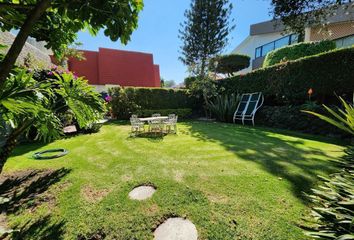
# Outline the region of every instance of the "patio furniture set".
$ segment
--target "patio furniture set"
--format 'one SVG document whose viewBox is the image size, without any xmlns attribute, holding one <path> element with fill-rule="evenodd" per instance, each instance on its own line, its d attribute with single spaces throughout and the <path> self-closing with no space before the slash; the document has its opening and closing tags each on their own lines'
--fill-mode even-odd
<svg viewBox="0 0 354 240">
<path fill-rule="evenodd" d="M 150 117 L 140 118 L 136 115 L 132 115 L 130 119 L 131 125 L 131 132 L 136 135 L 145 132 L 145 123 L 149 124 L 148 125 L 148 132 L 157 134 L 158 133 L 162 134 L 165 133 L 177 133 L 177 124 L 178 116 L 174 114 L 170 114 L 167 116 L 162 116 L 159 114 L 154 114 Z"/>
</svg>

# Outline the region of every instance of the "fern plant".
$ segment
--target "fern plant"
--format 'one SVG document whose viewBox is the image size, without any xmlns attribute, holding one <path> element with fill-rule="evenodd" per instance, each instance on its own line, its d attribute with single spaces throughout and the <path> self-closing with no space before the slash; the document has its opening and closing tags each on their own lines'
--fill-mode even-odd
<svg viewBox="0 0 354 240">
<path fill-rule="evenodd" d="M 233 94 L 229 95 L 217 95 L 213 100 L 209 101 L 207 101 L 207 105 L 206 105 L 210 112 L 220 121 L 224 122 L 228 122 L 232 121 L 232 119 L 233 115 L 236 110 L 240 100 L 240 98 L 239 94 Z"/>
</svg>

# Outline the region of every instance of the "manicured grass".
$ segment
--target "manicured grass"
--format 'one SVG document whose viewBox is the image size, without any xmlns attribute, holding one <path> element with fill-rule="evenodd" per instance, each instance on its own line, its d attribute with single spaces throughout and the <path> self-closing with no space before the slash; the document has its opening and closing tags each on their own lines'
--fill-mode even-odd
<svg viewBox="0 0 354 240">
<path fill-rule="evenodd" d="M 303 224 L 303 218 L 308 211 L 308 203 L 303 195 L 303 191 L 307 192 L 318 179 L 317 174 L 328 174 L 336 170 L 330 160 L 340 157 L 344 148 L 338 145 L 310 139 L 310 135 L 290 136 L 267 129 L 244 127 L 230 124 L 195 122 L 179 123 L 179 135 L 169 135 L 163 138 L 129 138 L 129 125 L 113 123 L 104 126 L 99 133 L 74 137 L 45 145 L 34 144 L 20 146 L 5 167 L 5 173 L 28 169 L 66 169 L 44 181 L 48 184 L 48 190 L 38 195 L 35 199 L 52 199 L 48 201 L 43 200 L 37 207 L 29 207 L 30 203 L 25 203 L 7 217 L 11 226 L 23 226 L 22 233 L 23 239 L 42 239 L 44 235 L 50 239 L 62 239 L 56 236 L 61 235 L 64 240 L 104 233 L 108 239 L 153 239 L 153 230 L 169 216 L 177 216 L 186 217 L 196 225 L 200 239 L 306 239 L 298 226 Z M 128 193 L 133 187 L 144 183 L 151 183 L 158 189 L 151 199 L 141 202 L 129 200 Z M 35 151 L 45 150 L 50 148 L 66 148 L 71 152 L 61 159 L 40 161 L 30 158 Z"/>
</svg>

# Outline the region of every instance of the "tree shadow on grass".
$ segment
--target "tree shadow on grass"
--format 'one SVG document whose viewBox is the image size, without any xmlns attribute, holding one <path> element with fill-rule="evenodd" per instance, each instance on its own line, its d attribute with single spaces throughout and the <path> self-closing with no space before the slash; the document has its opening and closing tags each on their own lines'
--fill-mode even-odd
<svg viewBox="0 0 354 240">
<path fill-rule="evenodd" d="M 51 239 L 56 240 L 63 239 L 63 235 L 65 230 L 64 225 L 65 227 L 65 223 L 64 221 L 54 222 L 51 217 L 50 215 L 45 215 L 47 216 L 41 218 L 34 221 L 32 220 L 27 222 L 21 226 L 15 226 L 16 231 L 13 232 L 12 236 L 14 240 L 32 239 L 36 239 L 36 236 L 38 236 L 37 240 L 38 239 Z"/>
<path fill-rule="evenodd" d="M 0 180 L 0 194 L 3 198 L 7 199 L 4 203 L 0 204 L 0 211 L 8 213 L 15 213 L 21 208 L 31 205 L 35 204 L 41 199 L 37 197 L 46 192 L 49 188 L 51 186 L 58 182 L 71 171 L 65 168 L 62 168 L 57 170 L 40 170 L 15 172 L 14 174 L 8 177 L 2 175 L 3 181 Z"/>
<path fill-rule="evenodd" d="M 53 185 L 57 183 L 70 172 L 70 170 L 63 168 L 56 170 L 46 170 L 24 171 L 15 172 L 8 176 L 5 175 L 1 176 L 0 183 L 0 193 L 1 199 L 0 210 L 2 214 L 21 214 L 21 212 L 28 209 L 32 212 L 43 203 L 51 204 L 55 205 L 55 197 L 53 193 L 48 193 L 48 189 Z M 36 235 L 40 239 L 61 239 L 63 232 L 64 221 L 57 222 L 53 221 L 50 214 L 38 219 L 32 219 L 25 223 L 21 223 L 17 226 L 13 226 L 14 230 L 12 234 L 13 239 L 36 239 Z"/>
<path fill-rule="evenodd" d="M 163 133 L 155 132 L 141 132 L 143 133 L 135 134 L 130 134 L 130 137 L 129 135 L 128 140 L 130 140 L 138 138 L 143 138 L 147 139 L 152 142 L 159 142 L 163 141 L 164 137 L 168 135 L 167 133 L 161 132 Z"/>
<path fill-rule="evenodd" d="M 214 142 L 221 145 L 244 161 L 251 161 L 257 163 L 263 169 L 275 176 L 287 180 L 291 185 L 291 189 L 294 195 L 303 201 L 307 201 L 302 192 L 309 192 L 318 178 L 316 171 L 320 171 L 329 174 L 336 171 L 336 165 L 322 159 L 324 158 L 335 160 L 325 152 L 327 149 L 320 149 L 308 145 L 304 148 L 304 140 L 297 138 L 293 138 L 278 136 L 273 136 L 271 130 L 260 129 L 229 124 L 203 123 L 194 122 L 187 124 L 190 128 L 190 134 L 201 141 L 210 142 Z"/>
</svg>

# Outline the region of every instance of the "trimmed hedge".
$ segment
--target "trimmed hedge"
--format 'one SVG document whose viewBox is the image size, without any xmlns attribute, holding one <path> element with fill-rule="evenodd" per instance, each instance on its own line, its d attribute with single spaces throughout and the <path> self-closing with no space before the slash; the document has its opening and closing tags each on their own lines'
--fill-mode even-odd
<svg viewBox="0 0 354 240">
<path fill-rule="evenodd" d="M 294 60 L 308 56 L 312 56 L 318 54 L 332 50 L 336 48 L 336 44 L 332 41 L 322 41 L 320 42 L 308 42 L 304 43 L 304 42 L 288 46 L 283 47 L 270 52 L 267 54 L 263 64 L 263 68 L 264 67 L 272 66 L 279 63 L 291 60 Z"/>
<path fill-rule="evenodd" d="M 312 100 L 316 100 L 320 103 L 324 103 L 326 98 L 333 97 L 334 93 L 338 95 L 345 95 L 352 96 L 354 88 L 354 47 L 336 50 L 312 56 L 262 69 L 256 70 L 245 75 L 241 75 L 218 81 L 219 93 L 230 93 L 263 92 L 266 98 L 266 104 L 285 104 L 294 103 L 301 104 L 308 100 L 307 92 L 311 87 L 313 90 Z"/>
<path fill-rule="evenodd" d="M 110 106 L 112 110 L 112 114 L 119 119 L 129 119 L 132 113 L 142 116 L 151 116 L 152 113 L 158 112 L 165 115 L 165 114 L 174 113 L 182 117 L 186 117 L 190 116 L 192 111 L 198 108 L 198 103 L 197 99 L 190 95 L 189 91 L 185 90 L 180 90 L 157 88 L 135 88 L 129 87 L 130 88 L 115 87 L 108 90 L 111 97 Z"/>
<path fill-rule="evenodd" d="M 178 115 L 178 117 L 183 119 L 191 117 L 192 113 L 192 109 L 188 108 L 183 108 L 185 109 L 154 109 L 156 110 L 147 109 L 137 110 L 139 111 L 135 112 L 139 117 L 149 117 L 153 114 L 158 113 L 164 116 L 168 116 L 170 114 L 174 114 Z"/>
<path fill-rule="evenodd" d="M 232 74 L 237 72 L 250 66 L 250 57 L 246 55 L 236 54 L 231 54 L 229 55 L 222 55 L 211 59 L 209 63 L 209 69 L 213 72 L 224 74 Z"/>
<path fill-rule="evenodd" d="M 195 99 L 190 95 L 188 91 L 184 90 L 169 89 L 159 88 L 134 88 L 130 87 L 128 88 L 124 88 L 125 93 L 126 93 L 128 98 L 135 103 L 141 107 L 141 109 L 170 109 L 191 108 L 195 108 L 197 103 Z"/>
</svg>

